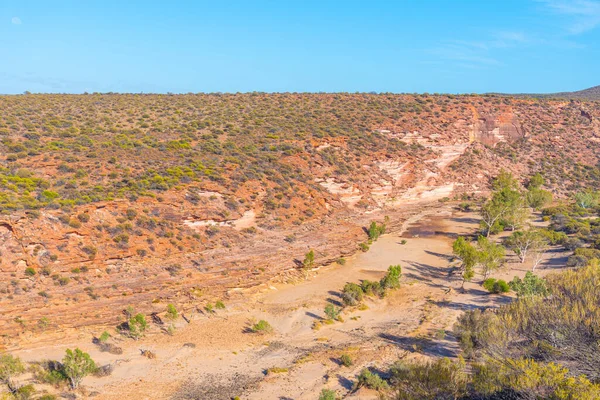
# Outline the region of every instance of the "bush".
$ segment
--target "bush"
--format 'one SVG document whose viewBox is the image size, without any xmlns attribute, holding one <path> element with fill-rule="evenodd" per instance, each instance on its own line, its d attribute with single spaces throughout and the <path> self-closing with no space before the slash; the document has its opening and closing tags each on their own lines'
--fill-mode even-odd
<svg viewBox="0 0 600 400">
<path fill-rule="evenodd" d="M 350 355 L 346 354 L 342 354 L 340 358 L 340 364 L 346 367 L 349 367 L 353 365 L 353 361 Z"/>
<path fill-rule="evenodd" d="M 110 338 L 110 334 L 106 331 L 104 331 L 100 336 L 99 338 L 100 342 L 105 342 Z"/>
<path fill-rule="evenodd" d="M 328 389 L 322 389 L 322 391 L 320 393 L 318 400 L 336 400 L 337 398 L 336 392 L 334 390 Z"/>
<path fill-rule="evenodd" d="M 216 309 L 220 309 L 221 310 L 226 308 L 226 307 L 223 301 L 219 300 L 217 302 L 216 300 L 215 307 Z"/>
<path fill-rule="evenodd" d="M 354 283 L 347 283 L 343 289 L 342 295 L 342 299 L 345 304 L 349 306 L 354 306 L 361 302 L 364 294 L 362 288 L 358 285 Z"/>
<path fill-rule="evenodd" d="M 145 332 L 147 328 L 147 322 L 144 314 L 138 313 L 135 315 L 130 317 L 127 323 L 127 335 L 136 340 L 144 336 Z"/>
<path fill-rule="evenodd" d="M 392 388 L 403 394 L 402 399 L 409 400 L 414 400 L 429 399 L 433 400 L 440 399 L 453 399 L 462 398 L 467 393 L 468 381 L 469 376 L 466 372 L 466 365 L 461 357 L 458 362 L 454 362 L 445 358 L 423 363 L 410 363 L 403 361 L 397 361 L 390 370 Z"/>
<path fill-rule="evenodd" d="M 315 255 L 313 250 L 311 250 L 307 253 L 306 253 L 303 263 L 304 268 L 312 268 L 313 264 L 314 266 L 314 261 Z"/>
<path fill-rule="evenodd" d="M 328 303 L 325 307 L 324 312 L 328 319 L 333 320 L 337 319 L 338 318 L 340 314 L 340 310 L 332 304 Z"/>
<path fill-rule="evenodd" d="M 376 241 L 381 235 L 385 233 L 386 228 L 385 224 L 377 224 L 374 220 L 370 225 L 367 231 L 368 232 L 368 236 L 371 241 Z"/>
<path fill-rule="evenodd" d="M 269 333 L 273 331 L 272 327 L 268 322 L 264 320 L 260 320 L 251 327 L 251 331 L 255 333 Z"/>
<path fill-rule="evenodd" d="M 394 289 L 400 287 L 401 265 L 393 265 L 389 266 L 387 274 L 381 279 L 380 284 L 383 289 Z"/>
<path fill-rule="evenodd" d="M 17 376 L 25 372 L 25 368 L 20 358 L 13 356 L 9 354 L 4 354 L 0 356 L 0 380 L 4 383 L 8 383 L 15 376 Z"/>
<path fill-rule="evenodd" d="M 177 310 L 175 306 L 172 304 L 168 304 L 167 307 L 167 318 L 171 320 L 173 320 L 177 319 L 179 315 Z"/>
<path fill-rule="evenodd" d="M 508 283 L 503 280 L 497 280 L 494 278 L 489 278 L 484 281 L 482 286 L 491 293 L 497 294 L 502 293 L 506 293 L 510 291 L 510 287 Z"/>
<path fill-rule="evenodd" d="M 64 375 L 69 379 L 72 388 L 77 388 L 84 377 L 96 371 L 96 365 L 89 355 L 78 348 L 73 351 L 67 348 L 66 354 L 62 361 Z"/>
<path fill-rule="evenodd" d="M 364 279 L 361 283 L 361 288 L 365 295 L 369 296 L 373 296 L 374 295 L 382 297 L 385 293 L 385 289 L 381 286 L 380 282 L 365 280 Z"/>
<path fill-rule="evenodd" d="M 509 283 L 510 289 L 516 292 L 519 297 L 535 296 L 537 295 L 542 296 L 546 296 L 549 292 L 545 280 L 539 277 L 528 271 L 525 276 L 523 280 L 515 276 L 513 280 Z"/>
<path fill-rule="evenodd" d="M 36 271 L 35 269 L 31 267 L 27 267 L 24 272 L 26 276 L 32 277 L 36 275 Z"/>
<path fill-rule="evenodd" d="M 377 391 L 382 390 L 388 389 L 388 384 L 378 375 L 373 373 L 369 370 L 365 368 L 360 373 L 355 387 L 357 389 L 364 386 L 370 389 L 377 390 Z"/>
</svg>

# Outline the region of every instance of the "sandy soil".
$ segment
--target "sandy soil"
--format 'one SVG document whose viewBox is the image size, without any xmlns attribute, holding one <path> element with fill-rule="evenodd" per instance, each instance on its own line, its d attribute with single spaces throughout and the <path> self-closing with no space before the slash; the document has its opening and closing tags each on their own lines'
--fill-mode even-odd
<svg viewBox="0 0 600 400">
<path fill-rule="evenodd" d="M 85 390 L 80 393 L 84 397 L 92 395 L 97 399 L 228 399 L 238 396 L 242 399 L 315 399 L 323 388 L 332 388 L 348 399 L 377 399 L 376 394 L 363 389 L 353 393 L 352 386 L 358 372 L 366 366 L 385 367 L 400 357 L 415 358 L 438 356 L 455 357 L 459 349 L 450 331 L 458 315 L 464 310 L 494 306 L 510 301 L 510 296 L 491 295 L 482 290 L 479 276 L 462 291 L 460 277 L 451 275 L 451 243 L 457 235 L 474 233 L 478 223 L 475 214 L 456 212 L 448 206 L 419 214 L 407 220 L 399 233 L 382 236 L 368 251 L 348 258 L 345 265 L 333 264 L 310 273 L 305 281 L 268 287 L 248 298 L 231 302 L 226 309 L 215 313 L 199 312 L 186 316 L 191 322 L 177 321 L 174 335 L 167 335 L 155 326 L 147 336 L 138 342 L 120 339 L 116 333 L 112 341 L 123 348 L 123 354 L 118 356 L 100 352 L 90 339 L 102 331 L 82 330 L 65 334 L 62 339 L 50 336 L 46 341 L 16 353 L 26 361 L 62 358 L 65 348 L 77 346 L 89 352 L 100 365 L 115 364 L 112 376 L 101 378 L 89 377 L 84 380 Z M 383 299 L 367 299 L 365 309 L 346 309 L 343 313 L 344 322 L 323 325 L 323 309 L 328 302 L 340 305 L 340 289 L 347 283 L 381 279 L 389 265 L 402 264 L 402 287 Z M 524 275 L 531 265 L 518 263 L 516 257 L 511 256 L 506 266 L 493 276 L 506 279 Z M 563 253 L 553 250 L 537 273 L 545 274 L 561 265 Z M 247 332 L 251 322 L 266 319 L 275 328 L 272 334 L 260 335 Z M 351 355 L 355 363 L 350 367 L 341 366 L 338 360 L 342 353 Z M 155 360 L 141 356 L 141 349 L 148 349 L 157 354 Z M 320 322 L 320 329 L 313 329 L 314 324 Z"/>
</svg>

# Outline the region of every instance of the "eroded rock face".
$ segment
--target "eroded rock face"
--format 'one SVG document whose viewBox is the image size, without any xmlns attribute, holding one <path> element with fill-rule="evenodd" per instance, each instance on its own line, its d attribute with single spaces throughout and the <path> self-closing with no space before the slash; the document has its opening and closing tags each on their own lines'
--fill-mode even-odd
<svg viewBox="0 0 600 400">
<path fill-rule="evenodd" d="M 486 145 L 494 147 L 498 142 L 512 142 L 520 139 L 526 136 L 522 127 L 519 121 L 512 111 L 506 111 L 495 115 L 480 115 L 475 121 L 473 127 L 473 133 L 474 139 Z"/>
</svg>

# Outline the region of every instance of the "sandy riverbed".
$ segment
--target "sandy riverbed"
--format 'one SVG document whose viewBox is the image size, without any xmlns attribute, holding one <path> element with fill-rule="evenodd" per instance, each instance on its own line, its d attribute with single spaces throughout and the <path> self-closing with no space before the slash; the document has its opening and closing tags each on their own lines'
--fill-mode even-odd
<svg viewBox="0 0 600 400">
<path fill-rule="evenodd" d="M 156 330 L 141 341 L 118 340 L 125 353 L 118 356 L 102 353 L 91 343 L 92 336 L 101 333 L 84 330 L 71 340 L 46 345 L 42 344 L 17 352 L 24 360 L 61 359 L 65 348 L 77 346 L 89 352 L 99 364 L 116 363 L 111 377 L 100 378 L 88 377 L 84 382 L 86 393 L 94 393 L 96 399 L 228 399 L 238 395 L 242 399 L 316 399 L 322 388 L 332 388 L 351 398 L 376 399 L 375 394 L 364 390 L 350 394 L 352 383 L 361 368 L 374 365 L 384 367 L 399 357 L 456 356 L 459 349 L 450 332 L 457 317 L 462 311 L 474 308 L 495 306 L 510 301 L 510 296 L 488 295 L 481 287 L 481 276 L 465 286 L 465 292 L 460 291 L 460 277 L 450 275 L 451 244 L 456 236 L 474 233 L 478 223 L 476 214 L 456 212 L 447 207 L 411 217 L 399 233 L 382 236 L 368 251 L 348 258 L 345 265 L 334 264 L 312 272 L 306 281 L 272 286 L 244 301 L 228 304 L 228 308 L 213 315 L 195 314 L 189 324 L 179 321 L 173 337 Z M 323 309 L 327 302 L 340 303 L 339 290 L 347 283 L 381 279 L 389 265 L 402 264 L 402 287 L 383 299 L 367 299 L 368 309 L 343 311 L 343 321 L 313 329 L 313 324 L 323 317 Z M 493 276 L 506 279 L 524 275 L 530 265 L 517 263 L 515 258 L 509 258 L 509 263 Z M 274 334 L 262 336 L 245 332 L 249 322 L 265 318 L 274 328 Z M 540 270 L 543 275 L 559 266 L 564 253 L 552 252 Z M 348 368 L 339 365 L 338 358 L 344 351 L 354 358 L 354 365 Z M 141 356 L 140 349 L 151 349 L 158 357 L 150 360 Z M 274 367 L 288 371 L 266 374 L 267 369 Z"/>
</svg>

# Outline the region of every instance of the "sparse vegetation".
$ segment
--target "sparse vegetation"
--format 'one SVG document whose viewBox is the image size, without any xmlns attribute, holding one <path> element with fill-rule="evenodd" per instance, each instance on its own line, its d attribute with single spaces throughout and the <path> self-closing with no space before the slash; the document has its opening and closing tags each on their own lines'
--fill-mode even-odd
<svg viewBox="0 0 600 400">
<path fill-rule="evenodd" d="M 77 388 L 84 377 L 96 371 L 96 365 L 89 355 L 78 348 L 74 349 L 76 350 L 67 349 L 65 356 L 62 361 L 62 368 L 64 375 L 68 378 L 73 389 Z"/>
<path fill-rule="evenodd" d="M 265 320 L 260 320 L 251 326 L 251 332 L 264 334 L 271 333 L 273 330 L 272 326 Z"/>
</svg>

